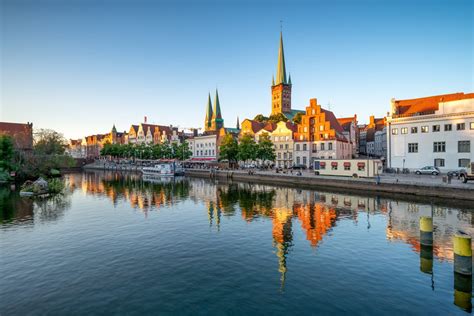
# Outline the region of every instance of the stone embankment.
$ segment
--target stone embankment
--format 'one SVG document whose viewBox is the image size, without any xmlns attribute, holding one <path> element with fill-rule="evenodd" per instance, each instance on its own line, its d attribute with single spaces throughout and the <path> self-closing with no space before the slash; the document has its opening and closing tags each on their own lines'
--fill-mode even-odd
<svg viewBox="0 0 474 316">
<path fill-rule="evenodd" d="M 264 172 L 258 171 L 252 174 L 245 171 L 238 171 L 195 169 L 186 169 L 186 175 L 200 177 L 210 177 L 218 179 L 228 179 L 256 183 L 281 185 L 290 186 L 307 189 L 328 190 L 363 191 L 364 193 L 393 194 L 408 196 L 415 196 L 441 199 L 446 201 L 451 200 L 474 201 L 474 187 L 472 183 L 468 185 L 453 185 L 435 182 L 430 182 L 428 178 L 424 181 L 417 182 L 401 179 L 395 180 L 382 176 L 378 184 L 376 178 L 349 178 L 326 176 L 318 176 L 308 173 L 301 175 L 284 174 L 272 172 Z"/>
<path fill-rule="evenodd" d="M 85 165 L 84 165 L 83 169 L 103 170 L 124 171 L 141 171 L 142 166 L 130 164 L 123 164 L 111 162 L 104 162 L 100 161 L 102 162 L 96 162 Z"/>
</svg>

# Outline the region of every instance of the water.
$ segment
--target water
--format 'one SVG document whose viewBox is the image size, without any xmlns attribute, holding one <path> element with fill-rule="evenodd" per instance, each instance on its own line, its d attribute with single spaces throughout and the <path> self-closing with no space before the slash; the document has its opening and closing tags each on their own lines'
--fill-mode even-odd
<svg viewBox="0 0 474 316">
<path fill-rule="evenodd" d="M 474 219 L 472 205 L 449 207 L 384 198 L 239 183 L 212 182 L 206 179 L 169 179 L 162 182 L 144 182 L 138 174 L 95 173 L 66 175 L 67 190 L 63 196 L 45 200 L 30 200 L 0 189 L 0 276 L 0 315 L 50 314 L 151 314 L 162 313 L 197 314 L 311 314 L 318 313 L 387 314 L 465 314 L 469 311 L 470 293 L 454 295 L 455 288 L 473 284 L 471 279 L 456 279 L 453 270 L 452 235 L 458 228 L 474 235 Z M 435 228 L 433 257 L 430 261 L 431 249 L 421 249 L 419 242 L 419 216 L 433 214 Z"/>
</svg>

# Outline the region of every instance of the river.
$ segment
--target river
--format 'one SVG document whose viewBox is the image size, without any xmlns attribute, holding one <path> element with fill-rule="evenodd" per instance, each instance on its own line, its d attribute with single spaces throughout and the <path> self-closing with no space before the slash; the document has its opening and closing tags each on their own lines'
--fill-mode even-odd
<svg viewBox="0 0 474 316">
<path fill-rule="evenodd" d="M 47 199 L 22 198 L 6 189 L 0 189 L 0 315 L 117 314 L 139 315 L 144 314 L 316 314 L 342 313 L 361 314 L 467 314 L 471 308 L 472 279 L 454 274 L 452 236 L 458 229 L 474 235 L 474 205 L 433 205 L 428 201 L 415 202 L 393 198 L 308 190 L 247 183 L 214 181 L 196 178 L 144 179 L 138 174 L 122 174 L 111 172 L 85 172 L 65 176 L 66 189 L 62 195 Z M 431 249 L 420 245 L 419 216 L 432 216 L 434 225 L 434 245 Z"/>
</svg>

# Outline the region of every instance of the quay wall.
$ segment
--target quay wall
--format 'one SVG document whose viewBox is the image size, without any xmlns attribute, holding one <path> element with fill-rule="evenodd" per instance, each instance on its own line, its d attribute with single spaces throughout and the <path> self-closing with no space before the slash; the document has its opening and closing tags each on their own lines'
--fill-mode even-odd
<svg viewBox="0 0 474 316">
<path fill-rule="evenodd" d="M 244 172 L 240 172 L 221 170 L 213 171 L 212 177 L 209 170 L 201 169 L 186 169 L 186 175 L 190 176 L 232 180 L 258 183 L 291 186 L 304 189 L 330 190 L 361 191 L 368 193 L 373 193 L 392 194 L 408 196 L 440 199 L 445 201 L 452 200 L 474 201 L 474 190 L 467 188 L 452 187 L 426 184 L 388 183 L 376 183 L 375 179 L 354 179 L 350 178 L 344 179 L 335 179 L 328 176 L 323 177 L 319 176 L 309 177 L 305 177 L 293 175 L 285 175 L 262 173 L 249 174 Z"/>
</svg>

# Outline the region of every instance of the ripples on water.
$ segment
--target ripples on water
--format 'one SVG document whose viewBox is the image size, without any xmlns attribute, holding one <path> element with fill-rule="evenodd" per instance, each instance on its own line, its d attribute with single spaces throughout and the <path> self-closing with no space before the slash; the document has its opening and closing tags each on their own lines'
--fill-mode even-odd
<svg viewBox="0 0 474 316">
<path fill-rule="evenodd" d="M 471 206 L 455 208 L 383 198 L 294 189 L 242 183 L 212 182 L 206 179 L 141 179 L 140 175 L 95 172 L 67 175 L 67 191 L 61 196 L 43 200 L 23 198 L 0 189 L 0 246 L 1 253 L 0 314 L 135 314 L 170 313 L 189 314 L 270 313 L 274 314 L 295 313 L 305 314 L 342 312 L 357 314 L 403 313 L 414 314 L 464 314 L 470 311 L 470 293 L 454 297 L 454 287 L 460 284 L 472 286 L 472 279 L 454 279 L 452 236 L 459 228 L 472 235 L 474 219 Z M 434 248 L 421 248 L 419 238 L 419 216 L 434 216 Z"/>
</svg>

